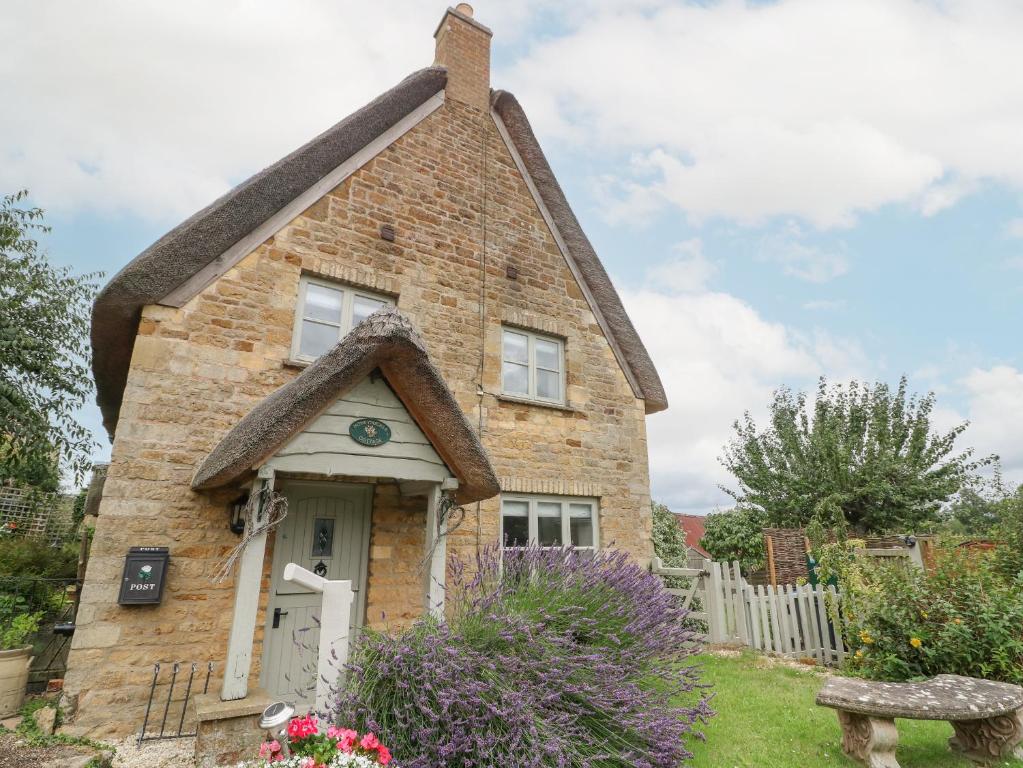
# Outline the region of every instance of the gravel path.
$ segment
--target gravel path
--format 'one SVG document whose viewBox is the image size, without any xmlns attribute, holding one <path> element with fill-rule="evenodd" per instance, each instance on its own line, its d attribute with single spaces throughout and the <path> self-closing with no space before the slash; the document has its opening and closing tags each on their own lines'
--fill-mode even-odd
<svg viewBox="0 0 1023 768">
<path fill-rule="evenodd" d="M 139 747 L 134 736 L 116 744 L 116 753 L 113 763 L 113 768 L 192 768 L 195 764 L 193 759 L 195 742 L 194 738 L 169 739 L 160 741 L 145 742 Z"/>
<path fill-rule="evenodd" d="M 33 768 L 78 768 L 82 766 L 98 753 L 87 747 L 60 745 L 45 747 L 29 747 L 15 733 L 0 733 L 0 768 L 25 768 L 29 766 Z"/>
</svg>

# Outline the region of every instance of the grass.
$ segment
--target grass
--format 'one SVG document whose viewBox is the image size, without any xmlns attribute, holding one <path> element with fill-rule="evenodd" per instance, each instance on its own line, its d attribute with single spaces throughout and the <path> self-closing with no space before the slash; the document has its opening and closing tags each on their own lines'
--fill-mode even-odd
<svg viewBox="0 0 1023 768">
<path fill-rule="evenodd" d="M 703 654 L 695 660 L 704 668 L 704 679 L 713 685 L 716 692 L 712 705 L 718 713 L 705 728 L 706 742 L 697 742 L 691 747 L 696 755 L 691 768 L 805 768 L 823 766 L 853 768 L 859 764 L 842 755 L 840 733 L 835 712 L 815 705 L 814 698 L 822 682 L 822 675 L 810 668 L 804 670 L 771 663 L 751 652 L 732 657 Z M 947 741 L 953 732 L 946 722 L 900 720 L 896 721 L 899 734 L 898 760 L 903 768 L 971 768 L 974 764 L 949 752 Z M 1009 760 L 996 764 L 1001 768 L 1023 768 L 1023 761 Z"/>
</svg>

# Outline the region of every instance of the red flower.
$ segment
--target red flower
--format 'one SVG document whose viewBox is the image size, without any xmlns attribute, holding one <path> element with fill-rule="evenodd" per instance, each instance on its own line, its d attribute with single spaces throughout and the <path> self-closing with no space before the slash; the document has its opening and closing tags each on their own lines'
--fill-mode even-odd
<svg viewBox="0 0 1023 768">
<path fill-rule="evenodd" d="M 372 732 L 368 732 L 360 741 L 360 745 L 363 749 L 370 750 L 376 750 L 381 745 L 378 739 Z"/>
</svg>

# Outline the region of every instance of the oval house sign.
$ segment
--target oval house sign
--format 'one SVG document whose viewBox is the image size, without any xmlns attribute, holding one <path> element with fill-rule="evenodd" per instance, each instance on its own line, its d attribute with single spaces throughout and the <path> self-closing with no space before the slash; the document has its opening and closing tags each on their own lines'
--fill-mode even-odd
<svg viewBox="0 0 1023 768">
<path fill-rule="evenodd" d="M 381 420 L 370 418 L 361 418 L 352 422 L 349 428 L 349 435 L 356 442 L 367 447 L 376 447 L 387 443 L 391 438 L 391 431 L 389 426 Z"/>
</svg>

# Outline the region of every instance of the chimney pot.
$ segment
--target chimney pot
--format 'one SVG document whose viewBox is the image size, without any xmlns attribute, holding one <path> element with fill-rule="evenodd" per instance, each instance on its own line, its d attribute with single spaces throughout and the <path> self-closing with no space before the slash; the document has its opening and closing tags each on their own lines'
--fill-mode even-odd
<svg viewBox="0 0 1023 768">
<path fill-rule="evenodd" d="M 464 15 L 472 19 L 474 13 L 474 9 L 470 4 L 466 3 L 460 3 L 456 6 L 455 10 Z"/>
</svg>

